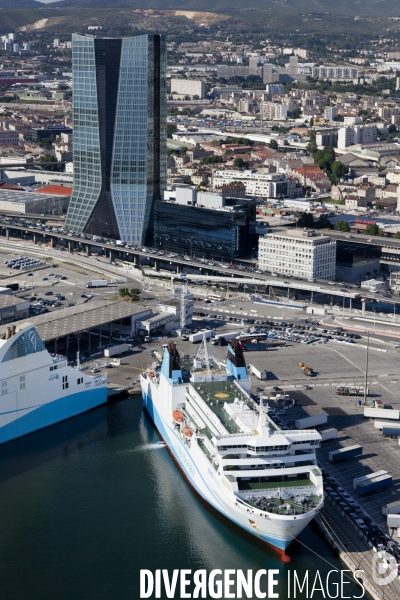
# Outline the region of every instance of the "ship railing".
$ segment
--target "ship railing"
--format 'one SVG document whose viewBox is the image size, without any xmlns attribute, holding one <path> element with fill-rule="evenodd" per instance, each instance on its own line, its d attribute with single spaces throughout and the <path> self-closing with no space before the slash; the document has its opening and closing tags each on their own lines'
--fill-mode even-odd
<svg viewBox="0 0 400 600">
<path fill-rule="evenodd" d="M 275 498 L 290 494 L 294 494 L 298 495 L 300 493 L 304 490 L 310 491 L 312 489 L 316 491 L 317 490 L 316 486 L 312 485 L 301 485 L 303 486 L 288 487 L 266 488 L 246 490 L 242 490 L 237 493 L 239 499 L 244 500 L 239 496 L 250 496 L 256 493 L 261 493 L 267 497 Z"/>
<path fill-rule="evenodd" d="M 104 373 L 98 376 L 93 377 L 94 381 L 97 382 L 104 383 L 108 383 L 108 374 L 106 373 Z"/>
</svg>

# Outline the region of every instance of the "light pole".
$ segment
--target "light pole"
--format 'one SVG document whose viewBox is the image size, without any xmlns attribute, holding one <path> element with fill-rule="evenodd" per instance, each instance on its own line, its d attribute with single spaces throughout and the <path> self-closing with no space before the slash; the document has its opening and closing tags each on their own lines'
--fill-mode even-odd
<svg viewBox="0 0 400 600">
<path fill-rule="evenodd" d="M 367 340 L 366 359 L 365 376 L 364 395 L 364 405 L 366 405 L 367 391 L 368 368 L 368 363 L 369 345 L 370 333 L 368 330 L 367 335 Z"/>
</svg>

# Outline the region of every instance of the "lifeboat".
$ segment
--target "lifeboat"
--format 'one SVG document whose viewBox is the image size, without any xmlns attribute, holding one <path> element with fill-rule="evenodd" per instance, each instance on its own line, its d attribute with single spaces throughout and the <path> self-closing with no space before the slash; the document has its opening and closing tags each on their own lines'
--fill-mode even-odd
<svg viewBox="0 0 400 600">
<path fill-rule="evenodd" d="M 148 373 L 150 377 L 155 377 L 155 371 L 151 369 L 147 371 L 149 372 Z"/>
<path fill-rule="evenodd" d="M 182 434 L 187 438 L 191 438 L 193 435 L 193 431 L 190 427 L 186 426 L 182 429 Z"/>
<path fill-rule="evenodd" d="M 173 411 L 172 415 L 175 422 L 180 424 L 183 423 L 184 423 L 185 419 L 183 414 L 181 411 L 175 410 L 177 411 Z"/>
</svg>

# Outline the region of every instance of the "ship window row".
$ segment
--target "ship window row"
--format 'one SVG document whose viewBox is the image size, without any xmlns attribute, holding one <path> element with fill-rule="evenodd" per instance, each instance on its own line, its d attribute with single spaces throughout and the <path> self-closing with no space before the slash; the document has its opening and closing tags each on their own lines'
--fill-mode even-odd
<svg viewBox="0 0 400 600">
<path fill-rule="evenodd" d="M 254 452 L 264 452 L 279 451 L 286 450 L 290 448 L 290 445 L 280 445 L 278 446 L 267 446 L 261 447 L 263 446 L 257 447 L 247 446 L 247 450 Z"/>
</svg>

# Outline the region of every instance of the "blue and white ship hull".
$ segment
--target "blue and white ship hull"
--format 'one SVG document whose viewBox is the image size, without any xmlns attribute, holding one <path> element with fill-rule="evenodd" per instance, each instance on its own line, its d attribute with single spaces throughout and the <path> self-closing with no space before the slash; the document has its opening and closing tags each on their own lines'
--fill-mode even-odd
<svg viewBox="0 0 400 600">
<path fill-rule="evenodd" d="M 91 377 L 69 366 L 65 357 L 54 357 L 49 354 L 33 326 L 28 324 L 20 327 L 9 327 L 5 339 L 0 340 L 0 444 L 7 442 L 82 413 L 107 402 L 107 375 Z"/>
</svg>

